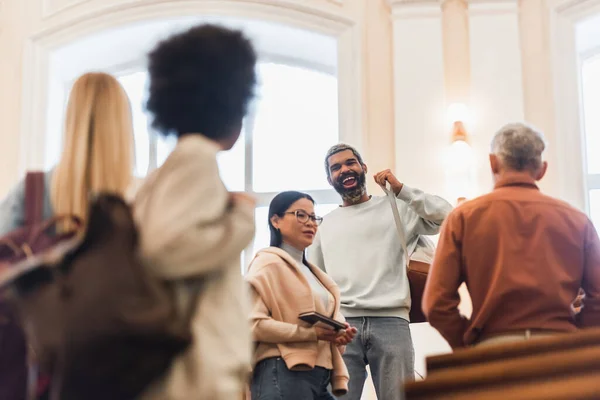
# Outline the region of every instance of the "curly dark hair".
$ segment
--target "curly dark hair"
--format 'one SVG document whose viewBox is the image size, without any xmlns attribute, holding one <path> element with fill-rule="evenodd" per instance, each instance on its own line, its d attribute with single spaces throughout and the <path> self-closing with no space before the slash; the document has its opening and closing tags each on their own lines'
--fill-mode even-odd
<svg viewBox="0 0 600 400">
<path fill-rule="evenodd" d="M 256 83 L 256 75 L 255 68 L 257 57 L 252 44 L 241 31 L 232 30 L 216 25 L 204 24 L 174 35 L 159 43 L 149 54 L 149 71 L 150 81 L 147 108 L 154 116 L 152 126 L 164 135 L 174 134 L 178 136 L 191 133 L 198 133 L 215 140 L 230 136 L 234 130 L 240 128 L 249 104 L 253 97 Z"/>
</svg>

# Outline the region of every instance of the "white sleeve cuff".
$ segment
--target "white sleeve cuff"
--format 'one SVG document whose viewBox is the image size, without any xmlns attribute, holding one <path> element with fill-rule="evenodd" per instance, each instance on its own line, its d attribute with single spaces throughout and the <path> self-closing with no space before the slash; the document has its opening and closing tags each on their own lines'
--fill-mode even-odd
<svg viewBox="0 0 600 400">
<path fill-rule="evenodd" d="M 415 196 L 418 189 L 414 189 L 404 184 L 401 190 L 396 197 L 401 200 L 407 202 L 408 202 L 412 201 Z"/>
</svg>

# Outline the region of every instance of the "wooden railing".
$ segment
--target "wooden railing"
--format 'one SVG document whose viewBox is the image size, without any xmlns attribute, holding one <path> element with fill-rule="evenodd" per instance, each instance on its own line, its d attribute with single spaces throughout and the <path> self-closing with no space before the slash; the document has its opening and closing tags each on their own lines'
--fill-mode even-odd
<svg viewBox="0 0 600 400">
<path fill-rule="evenodd" d="M 462 350 L 446 355 L 430 357 L 427 360 L 428 375 L 424 381 L 407 383 L 404 387 L 407 400 L 438 399 L 442 400 L 507 399 L 511 400 L 528 399 L 551 400 L 600 399 L 600 329 L 592 329 L 570 334 L 565 334 L 522 342 Z"/>
</svg>

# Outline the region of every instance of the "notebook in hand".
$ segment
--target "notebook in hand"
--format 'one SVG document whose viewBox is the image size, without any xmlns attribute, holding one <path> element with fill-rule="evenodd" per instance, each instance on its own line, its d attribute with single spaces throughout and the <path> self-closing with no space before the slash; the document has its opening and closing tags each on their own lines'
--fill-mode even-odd
<svg viewBox="0 0 600 400">
<path fill-rule="evenodd" d="M 310 312 L 306 313 L 299 314 L 299 319 L 309 323 L 309 324 L 323 328 L 328 329 L 338 330 L 345 329 L 345 324 L 337 321 L 333 319 L 316 312 Z"/>
</svg>

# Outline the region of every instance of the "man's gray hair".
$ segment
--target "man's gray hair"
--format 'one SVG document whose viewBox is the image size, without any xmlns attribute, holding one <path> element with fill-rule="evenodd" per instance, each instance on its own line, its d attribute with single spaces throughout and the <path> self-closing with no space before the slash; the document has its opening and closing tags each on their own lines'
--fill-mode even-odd
<svg viewBox="0 0 600 400">
<path fill-rule="evenodd" d="M 504 126 L 496 133 L 491 143 L 491 152 L 496 155 L 504 162 L 505 166 L 513 170 L 518 171 L 528 170 L 534 172 L 539 170 L 542 165 L 542 154 L 546 146 L 543 134 L 539 131 L 532 127 L 521 123 L 512 123 Z"/>
<path fill-rule="evenodd" d="M 360 164 L 364 165 L 363 159 L 358 151 L 353 147 L 347 144 L 341 143 L 331 147 L 326 153 L 325 162 L 325 166 L 327 177 L 330 177 L 329 164 L 328 159 L 333 155 L 340 152 L 348 150 L 352 151 L 352 152 L 357 159 Z"/>
</svg>

